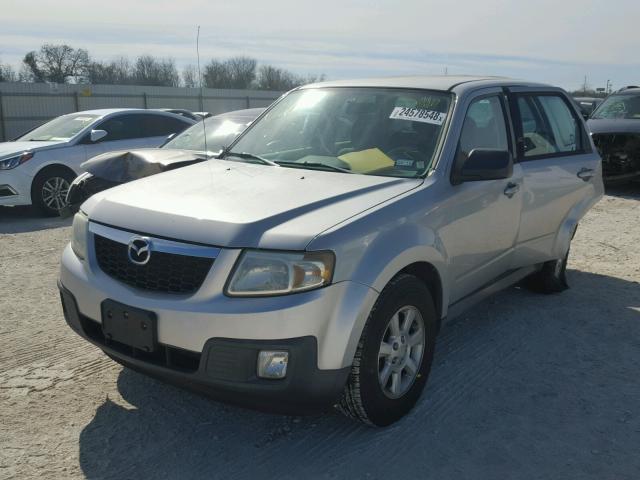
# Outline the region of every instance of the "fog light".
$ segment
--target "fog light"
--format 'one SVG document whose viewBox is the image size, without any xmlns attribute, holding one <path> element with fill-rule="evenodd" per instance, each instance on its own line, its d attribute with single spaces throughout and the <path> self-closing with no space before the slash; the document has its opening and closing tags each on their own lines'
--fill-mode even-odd
<svg viewBox="0 0 640 480">
<path fill-rule="evenodd" d="M 285 378 L 286 374 L 288 362 L 288 352 L 278 351 L 260 351 L 258 356 L 257 371 L 258 377 L 264 378 L 275 379 Z"/>
</svg>

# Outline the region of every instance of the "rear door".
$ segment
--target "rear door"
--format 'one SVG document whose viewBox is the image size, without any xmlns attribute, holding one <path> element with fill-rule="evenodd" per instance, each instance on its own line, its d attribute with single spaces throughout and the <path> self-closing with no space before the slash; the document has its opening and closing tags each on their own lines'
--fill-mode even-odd
<svg viewBox="0 0 640 480">
<path fill-rule="evenodd" d="M 513 267 L 519 267 L 534 264 L 556 258 L 560 253 L 555 251 L 557 234 L 582 215 L 589 199 L 598 196 L 596 183 L 599 179 L 599 156 L 593 150 L 583 123 L 569 99 L 561 92 L 554 89 L 531 90 L 524 88 L 512 88 L 511 96 L 512 115 L 514 119 L 518 160 L 522 168 L 523 180 L 523 199 L 520 225 Z M 581 212 L 581 205 L 585 205 Z"/>
</svg>

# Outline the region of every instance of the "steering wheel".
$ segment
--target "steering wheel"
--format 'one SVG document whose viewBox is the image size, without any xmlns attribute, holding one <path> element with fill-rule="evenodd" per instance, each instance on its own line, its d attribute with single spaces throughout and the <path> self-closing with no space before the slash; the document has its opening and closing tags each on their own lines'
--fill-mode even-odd
<svg viewBox="0 0 640 480">
<path fill-rule="evenodd" d="M 313 126 L 314 133 L 311 140 L 314 147 L 319 147 L 322 151 L 322 153 L 332 156 L 335 154 L 335 145 L 330 144 L 330 139 L 335 137 L 335 126 L 327 114 L 323 114 L 317 118 L 314 128 Z"/>
</svg>

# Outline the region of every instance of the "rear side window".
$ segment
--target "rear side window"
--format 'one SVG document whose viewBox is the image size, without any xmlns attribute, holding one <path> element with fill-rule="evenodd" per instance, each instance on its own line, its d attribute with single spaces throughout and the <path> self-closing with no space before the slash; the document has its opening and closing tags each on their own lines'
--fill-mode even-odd
<svg viewBox="0 0 640 480">
<path fill-rule="evenodd" d="M 574 113 L 569 107 L 564 99 L 558 95 L 520 95 L 517 100 L 517 104 L 520 116 L 521 135 L 519 142 L 520 155 L 526 158 L 569 154 L 583 151 L 581 140 L 581 127 Z"/>
<path fill-rule="evenodd" d="M 136 114 L 128 114 L 114 117 L 108 119 L 98 126 L 97 129 L 105 130 L 107 134 L 102 141 L 111 141 L 141 138 L 143 137 L 141 125 L 144 115 Z"/>
<path fill-rule="evenodd" d="M 166 136 L 179 133 L 186 129 L 190 125 L 180 120 L 166 116 L 156 115 L 144 115 L 142 126 L 142 132 L 144 137 Z"/>
</svg>

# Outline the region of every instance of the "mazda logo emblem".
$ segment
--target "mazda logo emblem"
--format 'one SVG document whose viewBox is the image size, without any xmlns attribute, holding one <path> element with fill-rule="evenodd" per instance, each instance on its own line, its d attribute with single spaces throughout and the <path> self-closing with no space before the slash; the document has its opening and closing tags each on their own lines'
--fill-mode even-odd
<svg viewBox="0 0 640 480">
<path fill-rule="evenodd" d="M 146 265 L 149 261 L 151 257 L 151 240 L 145 237 L 134 237 L 129 241 L 127 250 L 129 262 L 138 265 Z"/>
</svg>

